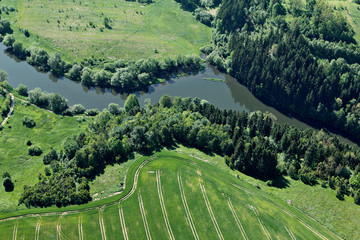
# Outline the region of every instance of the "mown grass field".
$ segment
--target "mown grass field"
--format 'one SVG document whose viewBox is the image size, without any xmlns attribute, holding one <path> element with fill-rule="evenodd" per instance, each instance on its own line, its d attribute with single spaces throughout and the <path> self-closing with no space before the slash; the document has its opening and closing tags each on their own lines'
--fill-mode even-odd
<svg viewBox="0 0 360 240">
<path fill-rule="evenodd" d="M 49 152 L 51 147 L 59 151 L 62 144 L 66 137 L 72 136 L 84 131 L 88 124 L 90 119 L 84 122 L 78 122 L 75 117 L 62 117 L 46 110 L 31 105 L 27 106 L 22 100 L 15 99 L 15 105 L 14 112 L 10 117 L 0 134 L 0 176 L 6 171 L 9 172 L 14 183 L 14 191 L 10 192 L 5 192 L 4 188 L 1 183 L 0 192 L 0 212 L 4 212 L 20 209 L 17 205 L 24 185 L 32 185 L 38 182 L 39 173 L 45 176 L 44 169 L 45 165 L 43 164 L 42 157 L 44 154 Z M 33 145 L 39 146 L 43 150 L 43 155 L 39 156 L 29 156 L 27 142 L 29 139 Z M 35 128 L 28 128 L 22 125 L 22 120 L 23 116 L 28 116 L 33 118 L 36 123 Z"/>
<path fill-rule="evenodd" d="M 140 162 L 150 158 L 146 157 L 136 160 L 137 164 L 133 164 L 126 181 L 137 186 L 135 190 L 127 199 L 113 202 L 106 205 L 100 204 L 88 210 L 84 209 L 73 212 L 57 213 L 59 215 L 35 215 L 0 222 L 0 231 L 7 240 L 13 237 L 29 239 L 130 239 L 247 239 L 338 239 L 335 235 L 283 201 L 233 176 L 209 163 L 187 155 L 165 150 L 154 155 L 141 169 L 137 179 L 134 169 L 138 167 Z M 128 191 L 132 184 L 127 184 Z"/>
<path fill-rule="evenodd" d="M 211 29 L 197 21 L 191 14 L 180 9 L 180 5 L 173 0 L 156 0 L 153 4 L 145 5 L 135 2 L 100 0 L 91 1 L 65 0 L 42 1 L 38 0 L 29 1 L 13 0 L 3 0 L 2 5 L 14 7 L 19 11 L 8 15 L 3 14 L 2 18 L 7 18 L 12 22 L 15 38 L 29 46 L 39 46 L 51 52 L 58 51 L 69 61 L 79 60 L 92 57 L 110 59 L 140 59 L 149 57 L 158 58 L 168 56 L 175 56 L 179 54 L 200 54 L 199 48 L 210 40 Z M 104 27 L 104 17 L 110 18 L 112 30 Z M 20 29 L 26 29 L 31 33 L 28 39 Z M 154 53 L 157 48 L 158 54 Z"/>
</svg>

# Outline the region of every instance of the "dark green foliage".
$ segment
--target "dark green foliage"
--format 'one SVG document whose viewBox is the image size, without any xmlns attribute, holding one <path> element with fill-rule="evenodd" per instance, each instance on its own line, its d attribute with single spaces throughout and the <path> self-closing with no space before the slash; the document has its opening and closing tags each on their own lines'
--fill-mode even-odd
<svg viewBox="0 0 360 240">
<path fill-rule="evenodd" d="M 0 34 L 4 35 L 8 33 L 11 33 L 12 31 L 10 26 L 10 22 L 7 20 L 0 19 Z M 0 12 L 1 14 L 1 9 Z"/>
<path fill-rule="evenodd" d="M 110 29 L 112 29 L 111 24 L 112 21 L 107 17 L 104 17 L 104 24 L 105 28 Z"/>
<path fill-rule="evenodd" d="M 119 105 L 114 103 L 110 103 L 108 106 L 108 109 L 111 114 L 115 115 L 119 115 L 121 114 L 123 110 Z"/>
<path fill-rule="evenodd" d="M 81 81 L 82 73 L 82 66 L 78 64 L 74 64 L 70 70 L 69 69 L 68 76 L 69 78 L 76 81 Z"/>
<path fill-rule="evenodd" d="M 204 24 L 208 26 L 211 26 L 211 23 L 213 20 L 214 19 L 212 15 L 203 8 L 197 8 L 196 10 L 195 8 L 194 14 L 197 20 Z"/>
<path fill-rule="evenodd" d="M 9 96 L 7 96 L 7 97 L 3 103 L 2 104 L 0 108 L 0 114 L 3 116 L 7 116 L 8 112 L 9 113 L 11 106 L 11 99 L 10 101 Z"/>
<path fill-rule="evenodd" d="M 130 94 L 126 100 L 124 106 L 125 111 L 128 113 L 132 110 L 134 109 L 138 109 L 140 106 L 137 98 L 135 94 Z"/>
<path fill-rule="evenodd" d="M 13 35 L 6 35 L 3 40 L 3 43 L 6 47 L 11 49 L 12 48 L 15 41 L 15 39 Z"/>
<path fill-rule="evenodd" d="M 7 81 L 8 77 L 8 76 L 7 72 L 6 72 L 2 70 L 0 70 L 0 82 L 4 82 Z"/>
<path fill-rule="evenodd" d="M 28 91 L 26 86 L 22 84 L 18 84 L 20 85 L 16 88 L 16 92 L 17 91 L 19 95 L 26 96 L 24 97 L 28 96 Z"/>
<path fill-rule="evenodd" d="M 55 94 L 51 94 L 49 100 L 49 106 L 51 110 L 55 113 L 60 113 L 66 110 L 68 106 L 67 103 L 68 102 L 67 99 L 63 98 L 58 94 L 57 93 Z"/>
<path fill-rule="evenodd" d="M 39 156 L 43 153 L 42 152 L 41 148 L 35 145 L 31 146 L 28 148 L 28 155 L 33 156 Z"/>
<path fill-rule="evenodd" d="M 338 189 L 337 187 L 336 192 L 336 197 L 340 200 L 344 200 L 344 195 L 339 187 Z"/>
<path fill-rule="evenodd" d="M 30 55 L 31 56 L 27 57 L 27 62 L 32 65 L 36 66 L 42 71 L 47 71 L 49 70 L 48 61 L 49 57 L 48 53 L 44 50 L 37 48 L 34 48 L 30 49 Z"/>
<path fill-rule="evenodd" d="M 359 74 L 360 53 L 354 38 L 354 32 L 346 19 L 339 14 L 334 12 L 324 1 L 308 1 L 304 6 L 303 1 L 291 1 L 290 7 L 291 21 L 281 15 L 286 14 L 281 6 L 281 1 L 265 1 L 225 0 L 217 13 L 216 26 L 216 32 L 213 36 L 213 50 L 208 56 L 209 61 L 223 71 L 228 71 L 242 83 L 248 87 L 255 95 L 267 103 L 288 111 L 292 112 L 305 119 L 318 122 L 347 133 L 358 140 L 360 135 L 359 112 L 360 93 Z"/>
<path fill-rule="evenodd" d="M 358 205 L 360 205 L 360 191 L 357 191 L 354 198 L 354 203 Z"/>
<path fill-rule="evenodd" d="M 29 92 L 29 101 L 34 104 L 40 107 L 46 108 L 52 110 L 53 112 L 58 114 L 63 112 L 68 108 L 67 104 L 68 100 L 55 93 L 50 93 L 42 92 L 40 88 L 36 88 L 30 91 Z"/>
<path fill-rule="evenodd" d="M 51 72 L 56 76 L 63 76 L 66 71 L 65 70 L 66 65 L 64 61 L 61 60 L 61 57 L 59 53 L 57 51 L 56 53 L 50 56 L 47 62 L 47 63 L 49 67 Z"/>
<path fill-rule="evenodd" d="M 3 180 L 3 186 L 5 187 L 5 191 L 8 192 L 9 192 L 13 191 L 14 187 L 14 185 L 10 177 L 5 177 Z"/>
<path fill-rule="evenodd" d="M 55 205 L 59 207 L 66 206 L 70 204 L 79 204 L 88 202 L 91 198 L 89 192 L 89 188 L 87 180 L 85 178 L 84 180 L 80 179 L 80 183 L 77 187 L 73 178 L 72 178 L 67 174 L 63 175 L 63 174 L 56 173 L 48 178 L 44 178 L 38 183 L 33 187 L 24 186 L 24 191 L 20 199 L 19 204 L 24 203 L 28 207 L 35 206 L 46 207 L 50 206 Z"/>
<path fill-rule="evenodd" d="M 15 41 L 12 46 L 12 50 L 13 52 L 19 59 L 24 60 L 25 60 L 28 54 L 28 52 L 26 48 L 24 47 L 22 43 Z"/>
<path fill-rule="evenodd" d="M 58 155 L 56 151 L 57 150 L 55 150 L 51 148 L 50 152 L 47 154 L 43 156 L 43 163 L 46 165 L 50 164 L 53 161 L 57 161 L 58 159 Z"/>
<path fill-rule="evenodd" d="M 25 36 L 28 37 L 30 37 L 30 34 L 28 30 L 27 29 L 23 29 L 25 30 L 23 31 Z"/>
<path fill-rule="evenodd" d="M 97 116 L 95 115 L 99 114 L 99 110 L 95 108 L 96 109 L 89 109 L 85 111 L 85 115 L 90 116 Z"/>
<path fill-rule="evenodd" d="M 76 104 L 70 107 L 70 112 L 71 110 L 72 114 L 81 114 L 85 113 L 85 107 L 83 105 L 79 104 Z"/>
<path fill-rule="evenodd" d="M 3 179 L 6 178 L 11 178 L 10 173 L 9 175 L 9 171 L 8 173 L 7 171 L 3 173 L 2 177 Z"/>
<path fill-rule="evenodd" d="M 22 124 L 27 127 L 30 128 L 32 128 L 36 126 L 36 124 L 34 120 L 33 119 L 33 118 L 26 116 L 25 115 L 22 119 Z"/>
<path fill-rule="evenodd" d="M 173 99 L 171 99 L 173 98 L 167 95 L 163 95 L 160 100 L 159 102 L 160 106 L 168 108 L 172 106 Z"/>
<path fill-rule="evenodd" d="M 46 176 L 50 176 L 51 175 L 51 171 L 49 167 L 45 167 L 44 170 L 44 172 Z"/>
<path fill-rule="evenodd" d="M 318 178 L 329 179 L 329 187 L 339 189 L 339 194 L 349 195 L 354 181 L 349 179 L 343 168 L 348 168 L 352 170 L 359 165 L 360 153 L 359 148 L 341 143 L 336 137 L 327 135 L 324 131 L 300 130 L 292 126 L 276 124 L 268 115 L 257 112 L 249 114 L 230 110 L 220 110 L 209 103 L 196 98 L 170 98 L 165 96 L 160 103 L 155 105 L 147 104 L 145 109 L 139 107 L 138 102 L 135 95 L 128 95 L 128 110 L 115 114 L 106 110 L 98 114 L 89 125 L 87 131 L 76 136 L 65 139 L 63 147 L 59 154 L 54 150 L 44 156 L 44 163 L 49 164 L 53 173 L 48 177 L 43 178 L 35 186 L 26 188 L 20 202 L 30 206 L 48 206 L 53 205 L 62 206 L 89 201 L 85 189 L 80 201 L 77 196 L 80 192 L 73 183 L 81 182 L 83 178 L 90 180 L 103 172 L 107 164 L 121 163 L 131 157 L 135 151 L 145 154 L 149 154 L 165 146 L 171 146 L 179 143 L 200 149 L 207 152 L 220 154 L 225 157 L 226 164 L 231 168 L 264 180 L 271 180 L 277 177 L 278 156 L 285 156 L 282 164 L 283 172 L 287 172 L 293 178 L 299 178 L 307 184 L 313 185 L 317 183 Z M 55 181 L 67 184 L 65 189 L 56 189 Z M 46 191 L 50 191 L 45 200 L 37 197 Z M 135 107 L 137 113 L 132 112 Z M 62 202 L 61 198 L 68 199 Z"/>
<path fill-rule="evenodd" d="M 26 144 L 28 145 L 26 146 L 31 146 L 32 144 L 32 143 L 29 139 Z"/>
</svg>

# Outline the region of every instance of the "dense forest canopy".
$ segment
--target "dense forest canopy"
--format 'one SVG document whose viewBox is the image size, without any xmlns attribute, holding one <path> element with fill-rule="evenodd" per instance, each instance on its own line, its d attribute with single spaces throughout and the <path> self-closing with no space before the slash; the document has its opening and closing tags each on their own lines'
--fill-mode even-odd
<svg viewBox="0 0 360 240">
<path fill-rule="evenodd" d="M 326 126 L 337 129 L 349 135 L 359 142 L 360 124 L 360 64 L 360 50 L 354 38 L 354 31 L 346 20 L 341 14 L 336 12 L 323 0 L 293 1 L 279 1 L 261 0 L 257 1 L 233 0 L 224 0 L 219 10 L 215 21 L 216 31 L 213 37 L 213 45 L 204 47 L 203 51 L 209 54 L 207 58 L 221 70 L 227 71 L 245 85 L 258 97 L 264 101 L 285 110 L 290 111 L 309 121 L 319 121 Z"/>
</svg>

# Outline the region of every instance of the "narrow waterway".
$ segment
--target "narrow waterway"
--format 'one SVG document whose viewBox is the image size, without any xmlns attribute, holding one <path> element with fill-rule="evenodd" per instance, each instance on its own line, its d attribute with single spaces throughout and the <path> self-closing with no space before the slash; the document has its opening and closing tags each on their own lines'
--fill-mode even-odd
<svg viewBox="0 0 360 240">
<path fill-rule="evenodd" d="M 214 67 L 207 64 L 205 69 L 197 74 L 170 79 L 166 83 L 151 85 L 146 92 L 137 92 L 140 104 L 144 105 L 144 99 L 150 98 L 152 103 L 158 102 L 161 97 L 165 94 L 172 96 L 189 97 L 197 97 L 201 99 L 205 99 L 217 107 L 224 109 L 230 109 L 250 112 L 258 110 L 272 113 L 278 123 L 285 123 L 296 126 L 303 129 L 308 128 L 313 128 L 300 120 L 287 116 L 273 108 L 266 105 L 259 100 L 244 86 L 237 82 L 237 80 L 227 74 L 220 73 Z M 1 42 L 0 47 L 0 69 L 5 70 L 8 74 L 9 78 L 8 82 L 15 88 L 21 83 L 27 86 L 29 90 L 39 87 L 44 91 L 51 93 L 57 93 L 69 100 L 69 105 L 79 103 L 88 108 L 97 108 L 100 110 L 107 107 L 109 103 L 116 103 L 122 106 L 126 100 L 127 94 L 118 93 L 112 89 L 104 89 L 95 87 L 89 88 L 78 82 L 72 81 L 66 78 L 56 78 L 49 73 L 39 72 L 25 61 L 20 61 L 15 57 L 9 54 L 5 50 L 6 48 Z M 223 82 L 206 80 L 210 78 L 214 78 L 223 80 Z M 348 139 L 338 136 L 344 141 L 351 143 Z"/>
</svg>

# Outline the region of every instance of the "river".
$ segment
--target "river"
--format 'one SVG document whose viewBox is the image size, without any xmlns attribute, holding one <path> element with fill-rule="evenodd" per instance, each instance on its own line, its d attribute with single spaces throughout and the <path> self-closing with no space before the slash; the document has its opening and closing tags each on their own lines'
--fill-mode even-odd
<svg viewBox="0 0 360 240">
<path fill-rule="evenodd" d="M 221 73 L 211 65 L 207 64 L 204 70 L 195 75 L 184 76 L 171 79 L 164 83 L 151 85 L 146 92 L 135 92 L 142 106 L 145 99 L 150 98 L 152 103 L 156 103 L 165 94 L 172 96 L 189 97 L 197 97 L 201 99 L 205 99 L 217 107 L 224 109 L 230 109 L 250 112 L 258 110 L 272 113 L 278 123 L 284 124 L 285 123 L 296 126 L 302 129 L 309 128 L 314 128 L 295 118 L 286 115 L 263 103 L 254 96 L 249 90 L 230 75 Z M 78 82 L 72 81 L 66 78 L 56 78 L 50 73 L 39 72 L 25 61 L 21 61 L 14 56 L 5 51 L 6 48 L 1 42 L 0 47 L 0 70 L 5 70 L 8 74 L 8 80 L 9 84 L 16 88 L 20 83 L 26 85 L 29 90 L 39 87 L 44 91 L 51 93 L 57 93 L 69 100 L 69 106 L 75 104 L 79 103 L 88 108 L 97 108 L 101 110 L 107 107 L 109 103 L 116 103 L 123 107 L 127 94 L 118 93 L 112 89 L 105 89 L 94 87 L 89 88 Z M 214 78 L 223 80 L 223 82 L 207 80 L 207 78 Z M 353 143 L 349 140 L 340 136 L 338 137 L 348 143 Z"/>
</svg>

